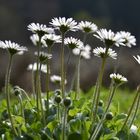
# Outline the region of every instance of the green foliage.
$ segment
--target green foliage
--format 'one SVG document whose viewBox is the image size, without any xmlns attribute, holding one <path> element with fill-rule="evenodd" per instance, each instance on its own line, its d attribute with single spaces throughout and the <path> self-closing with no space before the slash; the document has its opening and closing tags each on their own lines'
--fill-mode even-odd
<svg viewBox="0 0 140 140">
<path fill-rule="evenodd" d="M 25 99 L 23 100 L 24 110 L 24 119 L 22 115 L 21 117 L 21 112 L 19 111 L 15 114 L 14 108 L 17 108 L 17 110 L 20 110 L 20 104 L 16 101 L 16 97 L 12 102 L 12 105 L 11 110 L 14 115 L 13 118 L 14 121 L 14 125 L 17 130 L 19 135 L 15 136 L 12 132 L 6 108 L 6 104 L 5 99 L 1 100 L 0 105 L 0 136 L 1 140 L 30 140 L 53 140 L 51 139 L 57 140 L 61 140 L 62 138 L 62 124 L 63 126 L 62 121 L 57 119 L 57 105 L 58 105 L 52 97 L 51 107 L 48 116 L 46 113 L 46 122 L 45 126 L 38 116 L 36 109 L 35 102 L 34 104 L 34 99 L 31 100 L 32 104 L 31 104 Z M 115 96 L 110 110 L 113 110 L 113 114 L 114 114 L 113 118 L 110 120 L 106 120 L 99 134 L 97 139 L 102 140 L 140 140 L 139 131 L 136 133 L 131 132 L 126 126 L 125 130 L 121 130 L 122 125 L 124 121 L 126 118 L 126 114 L 134 96 L 134 94 L 126 93 L 124 92 L 129 92 L 126 90 L 120 90 Z M 91 89 L 88 93 L 82 94 L 81 93 L 81 98 L 78 100 L 72 100 L 72 103 L 68 110 L 67 115 L 66 131 L 67 137 L 68 140 L 88 140 L 90 137 L 91 133 L 93 130 L 91 129 L 93 124 L 92 123 L 89 117 L 90 117 L 90 110 L 91 104 L 90 93 L 92 93 L 93 89 Z M 108 92 L 106 89 L 102 89 L 102 93 L 103 93 L 101 98 L 104 102 L 104 106 L 100 106 L 99 105 L 98 112 L 101 116 L 104 112 L 104 109 L 106 105 L 106 103 Z M 117 106 L 116 105 L 119 100 L 120 105 L 123 101 L 123 107 Z M 128 101 L 124 103 L 123 99 L 129 97 L 127 96 L 131 97 Z M 60 103 L 60 109 L 63 110 L 63 103 Z M 61 116 L 63 116 L 63 111 L 60 112 Z M 137 119 L 136 122 L 138 122 Z"/>
</svg>

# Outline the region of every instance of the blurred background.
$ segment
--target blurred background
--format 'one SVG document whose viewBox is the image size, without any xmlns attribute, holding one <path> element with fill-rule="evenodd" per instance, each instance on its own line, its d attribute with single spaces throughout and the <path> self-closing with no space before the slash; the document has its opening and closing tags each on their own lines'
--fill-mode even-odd
<svg viewBox="0 0 140 140">
<path fill-rule="evenodd" d="M 103 28 L 112 29 L 114 32 L 122 30 L 131 32 L 136 37 L 137 41 L 137 45 L 130 49 L 125 47 L 121 48 L 121 53 L 119 57 L 119 65 L 118 72 L 119 72 L 128 78 L 129 82 L 126 86 L 129 86 L 129 88 L 134 89 L 140 82 L 140 78 L 139 74 L 140 70 L 140 66 L 136 63 L 132 56 L 140 53 L 140 47 L 139 49 L 140 41 L 140 19 L 139 12 L 140 0 L 90 0 L 0 0 L 0 40 L 10 40 L 16 42 L 20 44 L 28 47 L 30 51 L 23 56 L 16 56 L 13 64 L 12 71 L 11 81 L 12 85 L 18 85 L 24 88 L 28 91 L 32 91 L 31 84 L 31 72 L 26 70 L 28 65 L 35 61 L 33 54 L 36 49 L 32 44 L 29 37 L 32 33 L 29 31 L 27 31 L 27 25 L 33 22 L 42 23 L 48 25 L 52 18 L 61 16 L 69 17 L 73 17 L 76 21 L 84 20 L 93 21 L 99 28 Z M 83 90 L 87 90 L 95 84 L 99 68 L 99 64 L 100 60 L 92 55 L 92 59 L 88 60 L 82 60 L 81 65 L 81 87 Z M 6 68 L 7 64 L 7 54 L 4 50 L 0 50 L 0 91 L 4 85 L 4 81 Z M 52 74 L 59 74 L 59 46 L 54 46 L 53 50 L 53 54 L 54 58 L 52 61 Z M 116 61 L 108 60 L 103 81 L 104 86 L 109 86 L 109 74 L 113 71 L 113 67 Z M 71 78 L 74 72 L 75 66 L 75 61 L 76 57 L 72 57 L 67 69 L 68 69 L 68 83 L 71 83 Z M 98 46 L 102 46 L 102 44 L 95 38 L 92 35 L 88 37 L 87 43 L 91 45 L 92 49 Z M 81 33 L 72 34 L 72 35 L 82 39 Z M 45 80 L 45 76 L 41 77 Z M 45 86 L 42 87 L 45 89 Z"/>
</svg>

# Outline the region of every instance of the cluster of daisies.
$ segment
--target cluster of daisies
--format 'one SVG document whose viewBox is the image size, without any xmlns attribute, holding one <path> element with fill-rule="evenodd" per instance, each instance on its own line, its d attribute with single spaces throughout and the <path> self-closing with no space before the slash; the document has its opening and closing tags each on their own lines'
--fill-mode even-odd
<svg viewBox="0 0 140 140">
<path fill-rule="evenodd" d="M 72 18 L 58 17 L 60 18 L 53 18 L 48 27 L 45 25 L 37 23 L 32 23 L 28 26 L 28 30 L 32 31 L 33 35 L 30 38 L 34 45 L 36 46 L 40 45 L 43 47 L 51 48 L 55 43 L 62 43 L 62 34 L 66 34 L 69 31 L 82 31 L 83 35 L 87 38 L 88 34 L 94 34 L 92 35 L 102 41 L 105 45 L 105 47 L 98 47 L 92 50 L 90 45 L 86 44 L 84 39 L 81 41 L 80 39 L 72 37 L 65 37 L 64 40 L 64 45 L 70 48 L 72 51 L 74 55 L 79 55 L 83 58 L 88 59 L 90 59 L 92 51 L 94 55 L 98 57 L 104 58 L 105 54 L 109 57 L 116 59 L 117 57 L 117 53 L 111 48 L 114 46 L 121 47 L 126 46 L 131 47 L 136 45 L 136 41 L 135 37 L 128 32 L 122 31 L 114 33 L 113 31 L 104 29 L 98 29 L 97 25 L 92 22 L 86 21 L 82 21 L 78 23 Z M 24 51 L 27 51 L 27 48 L 19 45 L 19 44 L 9 41 L 0 41 L 0 48 L 8 50 L 8 51 L 11 55 L 16 54 L 23 54 Z M 51 59 L 52 57 L 51 51 L 47 53 L 44 52 L 40 52 L 40 58 L 43 62 L 45 59 Z M 30 65 L 28 69 L 36 70 L 36 63 L 32 65 Z M 139 55 L 137 56 L 133 56 L 140 65 L 140 56 Z M 47 68 L 42 65 L 41 66 L 41 70 L 47 72 Z M 58 30 L 59 34 L 57 35 L 55 31 Z"/>
</svg>

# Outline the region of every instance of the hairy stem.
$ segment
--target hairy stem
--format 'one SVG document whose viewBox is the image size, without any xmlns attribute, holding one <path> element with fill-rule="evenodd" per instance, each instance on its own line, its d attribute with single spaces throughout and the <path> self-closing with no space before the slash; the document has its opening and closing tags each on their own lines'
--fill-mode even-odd
<svg viewBox="0 0 140 140">
<path fill-rule="evenodd" d="M 10 81 L 11 69 L 12 63 L 13 55 L 10 54 L 9 61 L 6 74 L 5 81 L 5 91 L 6 97 L 7 109 L 9 117 L 11 124 L 12 130 L 15 135 L 19 135 L 18 134 L 14 126 L 14 124 L 11 112 L 10 107 L 11 106 L 10 103 L 10 96 L 9 87 Z"/>
<path fill-rule="evenodd" d="M 137 99 L 139 95 L 139 90 L 137 90 L 137 92 L 132 104 L 128 113 L 128 114 L 127 118 L 126 118 L 124 123 L 122 127 L 122 131 L 124 129 L 126 124 L 127 124 L 129 118 L 132 112 Z"/>
<path fill-rule="evenodd" d="M 65 34 L 63 33 L 61 34 L 62 38 L 61 51 L 61 88 L 62 96 L 64 99 L 65 95 L 65 76 L 64 63 L 64 42 Z"/>
<path fill-rule="evenodd" d="M 49 95 L 50 89 L 49 85 L 50 79 L 50 60 L 48 57 L 47 62 L 47 68 L 46 81 L 46 87 L 47 101 L 47 116 L 49 112 Z M 51 46 L 49 46 L 48 49 L 48 54 L 52 53 L 51 52 Z"/>
<path fill-rule="evenodd" d="M 64 115 L 62 127 L 62 140 L 66 140 L 66 130 L 67 116 L 67 108 L 65 107 L 64 111 Z"/>
<path fill-rule="evenodd" d="M 91 140 L 96 140 L 97 135 L 98 135 L 103 124 L 107 113 L 111 104 L 113 98 L 117 87 L 118 86 L 114 85 L 111 92 L 109 97 L 107 106 L 103 116 L 102 117 L 99 123 L 93 133 L 91 137 Z"/>
<path fill-rule="evenodd" d="M 136 107 L 134 113 L 134 114 L 130 123 L 129 127 L 130 129 L 133 123 L 137 113 L 139 108 L 140 102 L 140 95 L 139 95 L 137 100 Z"/>
<path fill-rule="evenodd" d="M 39 74 L 40 74 L 39 69 L 39 58 L 40 52 L 41 42 L 41 38 L 39 38 L 39 40 L 37 48 L 37 68 L 35 77 L 36 83 L 35 83 L 36 97 L 36 101 L 38 114 L 39 116 L 40 112 L 39 109 L 40 111 L 39 106 L 39 99 L 40 101 L 39 96 L 39 84 L 40 86 L 39 80 L 40 82 L 39 77 L 40 77 Z"/>
</svg>

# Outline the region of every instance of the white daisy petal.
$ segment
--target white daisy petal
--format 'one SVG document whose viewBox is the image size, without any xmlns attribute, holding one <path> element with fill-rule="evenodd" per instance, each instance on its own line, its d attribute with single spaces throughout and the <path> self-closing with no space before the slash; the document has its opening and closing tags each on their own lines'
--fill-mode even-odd
<svg viewBox="0 0 140 140">
<path fill-rule="evenodd" d="M 110 78 L 114 80 L 115 83 L 119 84 L 125 82 L 129 81 L 127 80 L 128 79 L 123 76 L 119 74 L 113 73 L 114 74 L 110 74 Z"/>
<path fill-rule="evenodd" d="M 115 34 L 124 40 L 123 43 L 124 46 L 127 46 L 131 48 L 131 47 L 136 45 L 136 40 L 135 36 L 131 35 L 131 33 L 123 31 L 119 31 L 121 32 L 117 32 L 117 34 Z"/>
<path fill-rule="evenodd" d="M 50 28 L 43 24 L 36 23 L 32 23 L 28 25 L 28 30 L 32 31 L 34 33 L 39 35 L 39 37 L 41 37 L 45 34 L 49 34 L 54 33 L 54 29 L 52 28 Z"/>
<path fill-rule="evenodd" d="M 87 21 L 81 21 L 77 26 L 78 29 L 84 32 L 88 33 L 92 33 L 96 32 L 98 28 L 97 25 L 91 22 Z"/>
<path fill-rule="evenodd" d="M 33 63 L 35 64 L 29 64 L 27 68 L 27 70 L 29 70 L 36 71 L 37 69 L 37 63 Z M 41 64 L 41 72 L 46 73 L 47 73 L 47 66 L 43 64 Z M 40 64 L 39 62 L 39 66 L 40 68 Z"/>
<path fill-rule="evenodd" d="M 63 18 L 60 17 L 58 18 L 53 18 L 51 22 L 50 23 L 54 28 L 59 30 L 64 33 L 70 30 L 71 31 L 76 31 L 77 29 L 77 22 L 74 22 L 76 21 L 71 18 L 66 19 L 65 17 L 61 17 Z"/>
<path fill-rule="evenodd" d="M 136 61 L 140 64 L 140 56 L 138 54 L 137 56 L 133 56 Z"/>
<path fill-rule="evenodd" d="M 103 58 L 105 54 L 106 50 L 106 48 L 98 47 L 94 49 L 93 48 L 93 52 L 95 56 Z M 107 54 L 107 56 L 112 58 L 115 59 L 117 58 L 117 53 L 113 50 L 110 48 L 109 47 Z"/>
<path fill-rule="evenodd" d="M 79 55 L 80 53 L 81 57 L 83 57 L 85 59 L 90 59 L 91 55 L 90 57 L 91 53 L 91 48 L 88 44 L 85 46 L 80 46 L 76 48 L 75 47 L 72 51 L 74 55 Z"/>
<path fill-rule="evenodd" d="M 12 55 L 17 54 L 22 55 L 26 50 L 27 52 L 27 48 L 19 45 L 20 44 L 18 44 L 14 42 L 8 41 L 6 40 L 5 42 L 1 41 L 0 42 L 0 48 L 8 50 L 8 52 Z"/>
<path fill-rule="evenodd" d="M 98 34 L 94 34 L 94 36 L 101 40 L 103 42 L 108 46 L 106 47 L 111 47 L 112 45 L 116 45 L 118 47 L 121 45 L 123 45 L 124 39 L 120 37 L 122 36 L 120 36 L 117 34 L 116 34 L 110 30 L 107 31 L 106 29 L 101 29 L 96 32 Z"/>
</svg>

